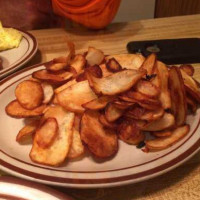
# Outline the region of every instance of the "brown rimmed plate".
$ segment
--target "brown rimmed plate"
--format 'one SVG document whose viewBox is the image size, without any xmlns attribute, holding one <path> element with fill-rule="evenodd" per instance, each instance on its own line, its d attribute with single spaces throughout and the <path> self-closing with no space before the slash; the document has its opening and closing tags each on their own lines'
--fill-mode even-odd
<svg viewBox="0 0 200 200">
<path fill-rule="evenodd" d="M 42 200 L 46 199 L 47 200 L 73 200 L 72 198 L 66 195 L 55 190 L 40 184 L 35 183 L 17 178 L 8 176 L 4 176 L 6 177 L 0 177 L 0 199 L 3 200 Z"/>
<path fill-rule="evenodd" d="M 111 187 L 133 183 L 149 179 L 167 172 L 180 165 L 194 155 L 200 148 L 200 136 L 199 132 L 200 118 L 200 108 L 195 115 L 190 115 L 187 117 L 187 121 L 190 125 L 191 129 L 188 135 L 180 141 L 168 149 L 162 151 L 150 153 L 145 153 L 134 146 L 119 142 L 119 150 L 115 157 L 109 160 L 101 161 L 95 161 L 88 155 L 86 155 L 81 159 L 73 161 L 67 161 L 60 167 L 52 167 L 41 165 L 31 162 L 29 154 L 32 145 L 20 145 L 15 140 L 16 135 L 23 125 L 24 121 L 25 120 L 12 118 L 6 115 L 5 110 L 6 105 L 12 100 L 15 99 L 14 92 L 16 86 L 19 82 L 28 78 L 35 71 L 45 67 L 41 64 L 27 68 L 14 74 L 0 82 L 0 122 L 1 126 L 0 133 L 0 169 L 19 177 L 47 184 L 66 187 L 83 188 Z"/>
<path fill-rule="evenodd" d="M 0 57 L 2 61 L 3 70 L 2 68 L 0 71 L 0 79 L 4 78 L 5 77 L 13 72 L 17 70 L 30 60 L 35 54 L 37 51 L 38 45 L 36 40 L 34 36 L 28 32 L 24 31 L 18 29 L 23 36 L 19 46 L 18 48 L 14 48 L 9 50 L 1 51 L 0 52 Z"/>
</svg>

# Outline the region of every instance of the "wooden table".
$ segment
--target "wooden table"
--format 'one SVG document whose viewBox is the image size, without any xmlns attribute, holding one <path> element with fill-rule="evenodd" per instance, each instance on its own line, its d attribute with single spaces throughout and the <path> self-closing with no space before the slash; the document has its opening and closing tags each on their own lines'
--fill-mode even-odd
<svg viewBox="0 0 200 200">
<path fill-rule="evenodd" d="M 142 20 L 133 22 L 112 24 L 104 30 L 98 31 L 91 31 L 78 27 L 67 27 L 66 30 L 60 29 L 38 30 L 30 31 L 36 38 L 39 44 L 39 50 L 37 54 L 27 65 L 31 65 L 50 60 L 55 57 L 65 55 L 66 49 L 66 39 L 71 39 L 76 45 L 77 52 L 84 52 L 88 46 L 95 46 L 95 47 L 103 50 L 105 54 L 126 53 L 126 44 L 130 41 L 145 40 L 158 39 L 175 38 L 200 37 L 200 15 L 194 15 L 192 16 L 188 16 L 158 19 Z M 57 189 L 72 195 L 77 199 L 88 200 L 92 199 L 95 200 L 99 199 L 110 200 L 158 200 L 200 200 L 200 152 L 184 164 L 176 169 L 169 172 L 168 173 L 150 180 L 135 184 L 116 188 L 102 189 L 84 190 L 59 188 Z M 200 79 L 200 64 L 196 64 L 195 78 Z"/>
</svg>

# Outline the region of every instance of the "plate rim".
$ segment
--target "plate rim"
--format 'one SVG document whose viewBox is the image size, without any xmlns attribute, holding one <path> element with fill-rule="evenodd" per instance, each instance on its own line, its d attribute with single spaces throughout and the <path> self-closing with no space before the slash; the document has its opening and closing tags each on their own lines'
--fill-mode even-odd
<svg viewBox="0 0 200 200">
<path fill-rule="evenodd" d="M 0 160 L 0 164 L 4 163 L 2 164 L 4 165 L 0 167 L 4 171 L 9 171 L 9 173 L 22 177 L 29 180 L 33 180 L 37 182 L 42 182 L 46 184 L 53 185 L 57 185 L 65 187 L 82 188 L 96 188 L 109 187 L 113 187 L 121 185 L 126 185 L 132 183 L 134 183 L 153 178 L 154 177 L 158 176 L 167 172 L 177 167 L 189 159 L 200 150 L 200 136 L 197 141 L 196 141 L 186 150 L 177 157 L 173 159 L 171 159 L 167 162 L 161 165 L 160 165 L 148 170 L 148 169 L 142 172 L 137 173 L 133 173 L 128 175 L 116 177 L 111 177 L 108 181 L 108 178 L 106 178 L 106 182 L 102 179 L 79 179 L 67 178 L 63 177 L 63 179 L 59 177 L 55 177 L 53 182 L 51 178 L 53 176 L 36 173 L 26 170 L 23 169 L 23 171 L 27 171 L 27 173 L 20 173 L 20 168 L 17 167 L 13 165 L 10 165 L 18 169 L 17 171 L 10 168 L 5 167 L 5 165 L 9 165 L 9 163 L 7 163 L 1 159 Z M 0 85 L 4 84 L 5 83 L 16 76 L 35 68 L 40 67 L 41 67 L 46 63 L 39 63 L 41 64 L 34 65 L 19 71 L 17 73 L 13 74 L 12 74 L 6 78 L 0 81 Z M 198 131 L 200 122 L 199 118 L 197 128 L 193 129 L 197 131 Z M 140 177 L 141 173 L 143 174 L 146 173 L 146 175 Z M 137 178 L 141 178 L 138 181 Z M 40 177 L 39 179 L 37 178 Z"/>
<path fill-rule="evenodd" d="M 30 32 L 22 30 L 18 28 L 14 28 L 19 31 L 20 31 L 25 39 L 31 39 L 32 43 L 33 41 L 33 46 L 30 52 L 26 55 L 26 53 L 22 56 L 26 56 L 23 59 L 18 62 L 13 66 L 11 67 L 5 68 L 5 70 L 0 71 L 0 79 L 3 78 L 16 70 L 21 67 L 31 59 L 36 53 L 38 49 L 38 43 L 36 39 Z M 10 27 L 5 27 L 8 28 L 12 28 Z"/>
</svg>

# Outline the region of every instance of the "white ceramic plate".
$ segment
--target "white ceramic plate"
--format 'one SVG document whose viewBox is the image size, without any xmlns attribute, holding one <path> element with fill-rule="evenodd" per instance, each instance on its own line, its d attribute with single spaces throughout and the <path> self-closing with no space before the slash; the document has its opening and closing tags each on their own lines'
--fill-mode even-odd
<svg viewBox="0 0 200 200">
<path fill-rule="evenodd" d="M 4 69 L 0 70 L 0 79 L 1 79 L 20 68 L 22 66 L 27 62 L 34 56 L 37 51 L 37 42 L 34 36 L 27 32 L 19 30 L 23 36 L 19 46 L 18 48 L 14 48 L 9 50 L 3 51 L 0 52 L 0 58 L 2 59 L 3 63 L 3 68 Z"/>
<path fill-rule="evenodd" d="M 196 153 L 200 148 L 200 131 L 199 127 L 200 121 L 200 108 L 195 115 L 188 116 L 187 121 L 190 125 L 190 131 L 188 135 L 179 142 L 167 149 L 162 151 L 151 153 L 145 153 L 134 146 L 119 142 L 119 150 L 115 157 L 109 160 L 102 162 L 93 160 L 91 156 L 88 155 L 79 160 L 66 162 L 60 167 L 55 168 L 41 165 L 31 162 L 29 154 L 32 145 L 21 145 L 16 142 L 15 139 L 17 133 L 23 125 L 24 121 L 21 119 L 15 119 L 6 115 L 5 111 L 5 107 L 11 100 L 15 99 L 14 92 L 16 85 L 21 81 L 28 78 L 31 74 L 31 73 L 45 67 L 41 65 L 42 66 L 33 66 L 18 72 L 10 77 L 1 82 L 0 95 L 0 122 L 1 126 L 0 133 L 0 168 L 5 171 L 19 177 L 43 183 L 68 187 L 81 188 L 108 187 L 134 183 L 148 179 L 165 173 L 183 163 Z"/>
<path fill-rule="evenodd" d="M 29 181 L 22 180 L 17 178 L 6 176 L 8 177 L 0 177 L 0 199 L 3 200 L 62 200 L 71 200 L 73 199 L 68 196 L 64 195 L 64 194 L 50 188 L 43 185 L 34 183 Z"/>
</svg>

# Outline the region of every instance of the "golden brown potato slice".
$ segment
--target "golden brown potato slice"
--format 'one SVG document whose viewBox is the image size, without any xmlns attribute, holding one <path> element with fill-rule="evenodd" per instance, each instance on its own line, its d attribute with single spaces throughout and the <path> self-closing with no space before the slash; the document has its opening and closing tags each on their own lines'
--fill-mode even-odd
<svg viewBox="0 0 200 200">
<path fill-rule="evenodd" d="M 9 116 L 17 118 L 28 118 L 42 115 L 44 110 L 46 107 L 46 105 L 44 104 L 32 110 L 29 110 L 22 107 L 17 100 L 14 100 L 8 104 L 5 109 L 6 112 Z"/>
<path fill-rule="evenodd" d="M 189 75 L 189 76 L 193 76 L 194 72 L 194 67 L 192 65 L 186 64 L 184 64 L 180 66 L 180 70 L 181 69 Z"/>
<path fill-rule="evenodd" d="M 114 104 L 110 103 L 106 106 L 105 111 L 105 116 L 108 121 L 108 122 L 112 122 L 116 120 L 122 116 L 124 112 L 124 110 L 117 108 Z"/>
<path fill-rule="evenodd" d="M 90 87 L 88 82 L 87 80 L 85 81 L 79 82 L 63 90 L 59 93 L 56 96 L 57 99 L 60 105 L 66 109 L 75 112 L 80 113 L 84 112 L 85 109 L 82 106 L 83 104 L 93 100 L 94 99 L 98 98 Z"/>
<path fill-rule="evenodd" d="M 77 74 L 80 74 L 83 70 L 86 64 L 86 60 L 84 56 L 80 54 L 78 54 L 71 60 L 70 65 L 71 66 L 76 70 Z"/>
<path fill-rule="evenodd" d="M 112 72 L 117 72 L 122 70 L 122 66 L 119 64 L 115 58 L 111 58 L 111 60 L 110 58 L 106 64 L 107 69 Z"/>
<path fill-rule="evenodd" d="M 106 64 L 102 64 L 98 66 L 101 68 L 102 73 L 102 77 L 106 77 L 111 75 L 114 73 L 110 71 L 109 71 L 106 66 Z"/>
<path fill-rule="evenodd" d="M 188 93 L 189 94 L 199 103 L 200 103 L 200 89 L 196 81 L 184 71 L 181 68 L 180 72 L 181 70 L 181 74 L 183 78 L 185 87 L 186 87 L 186 90 Z"/>
<path fill-rule="evenodd" d="M 146 145 L 147 148 L 151 151 L 162 150 L 167 148 L 171 146 L 175 143 L 181 140 L 184 136 L 188 134 L 190 128 L 189 125 L 185 125 L 180 127 L 179 127 L 173 130 L 171 135 L 167 137 L 154 139 L 153 140 L 149 140 L 145 141 Z"/>
<path fill-rule="evenodd" d="M 104 58 L 104 53 L 100 50 L 93 47 L 89 47 L 88 50 L 88 51 L 85 58 L 87 60 L 87 64 L 90 66 L 99 65 L 103 62 Z"/>
<path fill-rule="evenodd" d="M 97 78 L 93 76 L 89 73 L 89 79 L 90 79 L 89 83 L 93 90 L 98 94 L 111 95 L 115 95 L 123 92 L 126 91 L 132 87 L 136 82 L 142 78 L 142 77 L 146 72 L 142 70 L 141 71 L 133 70 L 122 70 L 124 71 L 117 72 L 109 76 L 101 78 Z"/>
<path fill-rule="evenodd" d="M 180 126 L 185 124 L 187 112 L 187 106 L 185 90 L 184 85 L 183 79 L 181 75 L 180 69 L 177 67 L 174 66 L 170 68 L 169 73 L 169 86 L 170 90 L 171 98 L 172 105 L 171 110 L 175 117 L 175 121 L 177 126 Z"/>
<path fill-rule="evenodd" d="M 167 137 L 172 135 L 172 131 L 168 130 L 163 130 L 165 131 L 153 132 L 152 134 L 157 137 Z"/>
<path fill-rule="evenodd" d="M 171 107 L 171 99 L 169 90 L 168 85 L 169 80 L 168 82 L 169 73 L 167 67 L 164 63 L 157 61 L 156 63 L 157 71 L 157 75 L 160 87 L 160 94 L 159 98 L 163 108 L 166 109 L 172 108 Z"/>
<path fill-rule="evenodd" d="M 136 91 L 141 93 L 144 94 L 149 97 L 154 98 L 159 97 L 157 96 L 161 93 L 160 92 L 159 88 L 154 85 L 149 81 L 144 80 L 140 80 L 135 86 L 135 89 Z"/>
<path fill-rule="evenodd" d="M 68 81 L 69 79 L 73 77 L 73 73 L 66 71 L 60 71 L 56 73 L 52 73 L 47 71 L 48 70 L 43 69 L 38 71 L 33 72 L 32 77 L 40 80 L 54 84 L 62 84 Z"/>
<path fill-rule="evenodd" d="M 156 54 L 153 53 L 151 54 L 146 58 L 141 67 L 141 68 L 146 70 L 148 72 L 145 74 L 149 75 L 152 75 L 154 71 L 155 67 L 156 58 Z"/>
<path fill-rule="evenodd" d="M 80 124 L 81 116 L 76 115 L 74 120 L 73 129 L 72 144 L 71 144 L 69 152 L 67 156 L 69 158 L 77 158 L 83 154 L 85 150 L 80 137 Z"/>
<path fill-rule="evenodd" d="M 140 68 L 143 63 L 145 59 L 141 54 L 117 54 L 119 55 L 114 55 L 106 56 L 105 59 L 107 61 L 112 58 L 115 58 L 119 63 L 122 67 L 124 69 L 134 69 L 136 70 Z"/>
<path fill-rule="evenodd" d="M 76 79 L 73 79 L 64 84 L 54 90 L 55 94 L 57 94 L 70 86 L 75 84 L 76 83 L 77 83 Z"/>
<path fill-rule="evenodd" d="M 47 118 L 38 128 L 36 132 L 34 140 L 38 145 L 41 148 L 48 148 L 54 141 L 57 136 L 58 132 L 58 126 L 57 122 L 55 118 Z"/>
<path fill-rule="evenodd" d="M 66 69 L 68 67 L 67 63 L 63 63 L 62 61 L 62 63 L 60 62 L 58 63 L 53 61 L 49 61 L 51 62 L 48 62 L 44 64 L 47 70 L 51 71 L 52 72 L 58 72 L 58 71 Z"/>
<path fill-rule="evenodd" d="M 102 114 L 99 116 L 99 120 L 104 127 L 107 128 L 116 129 L 117 128 L 117 124 L 113 123 L 114 122 L 109 122 L 106 118 L 104 114 Z"/>
<path fill-rule="evenodd" d="M 116 100 L 115 100 L 112 102 L 113 104 L 116 108 L 124 110 L 134 105 L 136 103 L 131 102 L 123 101 L 119 99 L 118 99 Z"/>
<path fill-rule="evenodd" d="M 20 143 L 23 143 L 30 140 L 32 138 L 33 132 L 34 134 L 39 124 L 39 120 L 35 120 L 31 121 L 28 125 L 27 123 L 22 129 L 21 128 L 17 135 L 16 137 L 16 141 Z"/>
<path fill-rule="evenodd" d="M 65 160 L 69 151 L 72 140 L 73 129 L 74 117 L 74 113 L 65 110 L 60 106 L 52 106 L 45 112 L 44 117 L 44 119 L 50 118 L 55 118 L 58 124 L 59 129 L 58 134 L 54 141 L 53 142 L 49 147 L 45 148 L 41 148 L 38 144 L 35 136 L 32 148 L 29 156 L 33 162 L 35 162 L 46 165 L 55 166 L 61 165 Z"/>
<path fill-rule="evenodd" d="M 107 104 L 115 99 L 115 97 L 113 96 L 102 96 L 98 98 L 88 102 L 82 105 L 85 109 L 95 110 L 104 109 L 102 108 L 106 107 Z"/>
<path fill-rule="evenodd" d="M 43 102 L 41 103 L 45 104 L 48 104 L 52 99 L 54 95 L 54 90 L 52 86 L 52 85 L 49 84 L 45 82 L 41 83 L 41 85 L 43 90 L 44 96 Z"/>
<path fill-rule="evenodd" d="M 148 131 L 162 131 L 162 130 L 170 128 L 174 126 L 175 124 L 175 119 L 173 115 L 169 113 L 164 113 L 164 115 L 160 118 L 159 119 L 149 123 L 142 128 L 143 130 Z"/>
<path fill-rule="evenodd" d="M 137 145 L 138 144 L 142 141 L 144 141 L 145 137 L 143 133 L 142 133 L 140 129 L 134 121 L 128 122 L 130 121 L 125 121 L 121 123 L 118 128 L 118 135 L 121 140 L 129 144 Z"/>
<path fill-rule="evenodd" d="M 43 90 L 41 84 L 37 82 L 28 80 L 26 80 L 18 84 L 15 90 L 15 95 L 17 99 L 21 106 L 25 108 L 26 109 L 32 110 L 41 105 L 43 100 L 44 96 Z"/>
<path fill-rule="evenodd" d="M 197 104 L 195 100 L 188 95 L 186 97 L 186 101 L 188 106 L 187 107 L 193 112 L 191 113 L 196 113 L 197 109 Z"/>
<path fill-rule="evenodd" d="M 99 118 L 100 114 L 96 111 L 88 110 L 83 114 L 81 122 L 81 139 L 87 146 L 90 152 L 97 157 L 102 158 L 108 158 L 114 155 L 118 150 L 118 142 L 116 133 L 113 130 L 109 129 L 105 129 L 101 123 L 99 122 Z"/>
</svg>

